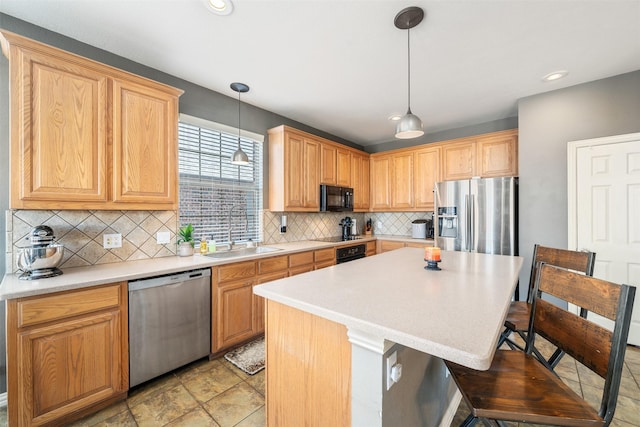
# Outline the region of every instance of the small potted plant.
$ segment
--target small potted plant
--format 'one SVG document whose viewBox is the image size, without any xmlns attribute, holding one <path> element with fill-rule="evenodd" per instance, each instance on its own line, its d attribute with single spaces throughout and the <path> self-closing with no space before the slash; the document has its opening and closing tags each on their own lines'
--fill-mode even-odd
<svg viewBox="0 0 640 427">
<path fill-rule="evenodd" d="M 193 255 L 194 242 L 193 235 L 193 228 L 192 224 L 188 224 L 181 227 L 180 226 L 178 234 L 179 237 L 177 241 L 178 247 L 178 256 L 189 256 Z"/>
</svg>

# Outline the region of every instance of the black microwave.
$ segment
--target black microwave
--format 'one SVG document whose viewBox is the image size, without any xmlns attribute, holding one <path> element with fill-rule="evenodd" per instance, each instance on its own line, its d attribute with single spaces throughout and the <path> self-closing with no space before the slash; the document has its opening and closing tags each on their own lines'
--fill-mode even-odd
<svg viewBox="0 0 640 427">
<path fill-rule="evenodd" d="M 349 212 L 353 211 L 353 207 L 354 193 L 352 188 L 332 186 L 328 185 L 320 185 L 320 211 Z"/>
</svg>

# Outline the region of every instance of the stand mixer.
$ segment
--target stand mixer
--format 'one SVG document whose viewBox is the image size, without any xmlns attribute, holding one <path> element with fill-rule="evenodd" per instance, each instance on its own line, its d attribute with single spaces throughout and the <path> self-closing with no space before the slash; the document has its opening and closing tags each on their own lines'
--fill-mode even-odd
<svg viewBox="0 0 640 427">
<path fill-rule="evenodd" d="M 17 264 L 18 268 L 24 272 L 18 278 L 22 280 L 35 280 L 45 278 L 54 277 L 63 274 L 61 270 L 57 268 L 62 261 L 64 253 L 64 246 L 60 244 L 53 244 L 55 237 L 51 228 L 44 225 L 39 225 L 32 229 L 28 238 L 31 243 L 30 247 L 21 248 L 18 255 Z"/>
</svg>

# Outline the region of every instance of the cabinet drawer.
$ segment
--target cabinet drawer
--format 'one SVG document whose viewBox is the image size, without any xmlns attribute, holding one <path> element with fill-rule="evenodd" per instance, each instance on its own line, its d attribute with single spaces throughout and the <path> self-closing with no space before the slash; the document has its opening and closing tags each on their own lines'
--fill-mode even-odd
<svg viewBox="0 0 640 427">
<path fill-rule="evenodd" d="M 426 242 L 408 242 L 405 244 L 405 248 L 406 247 L 423 248 L 429 246 L 433 246 L 433 244 L 429 244 Z"/>
<path fill-rule="evenodd" d="M 309 264 L 312 264 L 314 261 L 314 254 L 312 250 L 307 252 L 303 252 L 289 255 L 289 267 L 291 268 Z"/>
<path fill-rule="evenodd" d="M 317 250 L 314 251 L 314 261 L 315 263 L 333 260 L 334 262 L 335 260 L 335 248 L 331 247 L 333 248 L 329 248 Z"/>
<path fill-rule="evenodd" d="M 218 271 L 216 276 L 218 283 L 222 283 L 240 279 L 253 278 L 256 274 L 256 261 L 248 261 L 244 262 L 240 262 L 221 266 L 214 268 Z"/>
<path fill-rule="evenodd" d="M 285 270 L 288 268 L 288 258 L 285 254 L 285 256 L 280 256 L 263 259 L 257 261 L 258 265 L 258 274 L 262 274 L 275 272 Z"/>
<path fill-rule="evenodd" d="M 289 276 L 293 276 L 304 273 L 309 272 L 314 270 L 314 264 L 309 264 L 301 266 L 289 269 Z"/>
<path fill-rule="evenodd" d="M 23 327 L 45 322 L 67 318 L 78 315 L 119 306 L 121 299 L 121 283 L 107 286 L 82 290 L 77 290 L 52 294 L 47 296 L 41 296 L 25 298 L 17 302 L 17 327 Z"/>
<path fill-rule="evenodd" d="M 332 266 L 333 265 L 335 265 L 335 260 L 328 260 L 326 261 L 320 262 L 315 264 L 314 269 L 316 270 Z"/>
<path fill-rule="evenodd" d="M 378 252 L 383 252 L 390 251 L 404 247 L 404 243 L 403 242 L 395 241 L 391 241 L 379 240 L 380 247 L 380 251 Z"/>
</svg>

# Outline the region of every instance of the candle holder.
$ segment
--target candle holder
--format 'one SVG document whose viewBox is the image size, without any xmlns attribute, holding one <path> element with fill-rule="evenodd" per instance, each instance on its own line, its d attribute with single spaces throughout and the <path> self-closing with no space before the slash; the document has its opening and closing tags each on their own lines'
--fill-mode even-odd
<svg viewBox="0 0 640 427">
<path fill-rule="evenodd" d="M 438 266 L 438 262 L 439 264 L 440 260 L 437 261 L 433 260 L 429 260 L 425 259 L 424 261 L 428 262 L 427 263 L 427 265 L 423 268 L 426 270 L 434 270 L 439 271 L 442 269 Z"/>
</svg>

